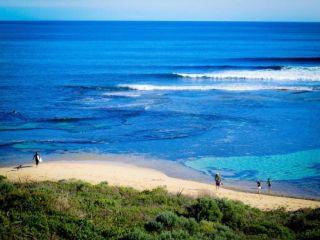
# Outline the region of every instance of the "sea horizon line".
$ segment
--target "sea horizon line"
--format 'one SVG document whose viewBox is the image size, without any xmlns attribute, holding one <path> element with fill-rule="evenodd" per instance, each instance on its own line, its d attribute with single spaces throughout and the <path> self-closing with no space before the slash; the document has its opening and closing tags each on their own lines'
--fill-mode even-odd
<svg viewBox="0 0 320 240">
<path fill-rule="evenodd" d="M 316 23 L 316 24 L 320 23 L 320 21 L 284 21 L 270 20 L 266 21 L 262 20 L 253 21 L 249 20 L 236 20 L 238 21 L 232 20 L 123 20 L 119 19 L 99 20 L 93 20 L 89 19 L 85 20 L 76 19 L 70 20 L 63 20 L 59 19 L 55 20 L 51 19 L 43 20 L 38 19 L 30 20 L 7 20 L 3 19 L 2 21 L 0 18 L 0 22 L 169 22 L 182 23 L 186 22 L 203 23 Z"/>
</svg>

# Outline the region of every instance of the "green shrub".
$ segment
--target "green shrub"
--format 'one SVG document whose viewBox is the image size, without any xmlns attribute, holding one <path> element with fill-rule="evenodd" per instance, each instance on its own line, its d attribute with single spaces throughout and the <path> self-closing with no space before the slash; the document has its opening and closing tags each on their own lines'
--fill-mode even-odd
<svg viewBox="0 0 320 240">
<path fill-rule="evenodd" d="M 264 226 L 263 226 L 255 223 L 251 225 L 246 227 L 246 229 L 244 229 L 245 233 L 249 235 L 259 235 L 266 234 L 268 233 L 268 229 Z"/>
<path fill-rule="evenodd" d="M 0 196 L 0 239 L 111 239 L 115 240 L 124 239 L 153 239 L 157 240 L 162 239 L 216 240 L 231 239 L 265 240 L 270 239 L 320 239 L 320 209 L 305 209 L 293 212 L 287 212 L 283 210 L 264 212 L 247 206 L 238 202 L 221 199 L 200 198 L 196 200 L 186 196 L 169 195 L 163 188 L 140 192 L 131 188 L 109 186 L 105 184 L 92 185 L 79 181 L 47 182 L 39 183 L 21 183 L 13 184 L 2 178 L 0 182 L 1 189 Z"/>
<path fill-rule="evenodd" d="M 232 240 L 241 240 L 241 236 L 233 231 L 227 226 L 219 224 L 217 224 L 216 227 L 217 227 L 217 231 L 213 234 L 213 239 L 216 240 L 227 240 L 225 239 Z"/>
<path fill-rule="evenodd" d="M 187 231 L 179 229 L 180 230 L 175 230 L 171 232 L 172 239 L 177 240 L 185 240 L 190 239 L 190 236 Z"/>
<path fill-rule="evenodd" d="M 264 233 L 268 234 L 269 238 L 278 239 L 284 239 L 288 240 L 290 239 L 294 239 L 294 237 L 289 229 L 281 225 L 275 224 L 274 222 L 268 221 L 263 221 L 259 224 L 262 226 L 266 228 L 268 230 Z"/>
<path fill-rule="evenodd" d="M 156 217 L 156 221 L 163 224 L 164 227 L 169 227 L 167 228 L 173 227 L 176 223 L 178 219 L 178 216 L 174 213 L 170 211 L 167 211 L 163 212 Z"/>
<path fill-rule="evenodd" d="M 191 239 L 191 237 L 186 231 L 180 230 L 176 230 L 174 231 L 167 231 L 161 232 L 161 234 L 159 236 L 159 240 L 186 240 Z"/>
<path fill-rule="evenodd" d="M 290 216 L 287 225 L 292 231 L 297 232 L 297 239 L 320 239 L 320 208 L 316 209 L 302 209 L 294 212 L 290 214 Z"/>
<path fill-rule="evenodd" d="M 102 186 L 107 186 L 108 185 L 108 181 L 103 181 L 98 184 Z"/>
<path fill-rule="evenodd" d="M 163 204 L 168 204 L 168 199 L 170 202 L 170 198 L 166 190 L 162 188 L 156 188 L 152 190 L 145 190 L 140 193 L 137 200 L 140 204 L 146 205 Z"/>
<path fill-rule="evenodd" d="M 268 221 L 262 221 L 260 222 L 251 224 L 251 225 L 246 226 L 244 230 L 245 234 L 250 235 L 268 236 L 268 239 L 286 239 L 284 240 L 294 239 L 294 237 L 290 231 L 286 228 L 284 226 L 278 225 L 272 222 Z"/>
<path fill-rule="evenodd" d="M 200 198 L 202 199 L 197 199 L 196 203 L 187 208 L 188 216 L 194 218 L 198 221 L 205 220 L 218 222 L 222 219 L 222 214 L 215 200 L 208 198 Z"/>
<path fill-rule="evenodd" d="M 159 240 L 174 240 L 170 231 L 163 231 L 165 232 L 161 232 L 160 237 L 159 235 Z"/>
<path fill-rule="evenodd" d="M 298 232 L 302 232 L 308 230 L 310 230 L 316 228 L 320 228 L 320 208 L 316 209 L 303 209 L 293 212 L 290 216 L 288 221 L 287 226 L 293 230 Z"/>
<path fill-rule="evenodd" d="M 318 209 L 314 209 L 304 210 L 308 213 L 306 213 L 307 215 L 307 219 L 310 220 L 314 220 L 320 222 L 320 208 L 316 208 Z"/>
<path fill-rule="evenodd" d="M 6 177 L 2 175 L 0 175 L 0 182 L 6 179 Z"/>
<path fill-rule="evenodd" d="M 155 231 L 159 231 L 163 228 L 163 224 L 162 223 L 155 220 L 152 220 L 148 222 L 145 225 L 145 229 L 150 232 Z"/>
<path fill-rule="evenodd" d="M 9 225 L 10 223 L 9 219 L 8 218 L 5 214 L 5 213 L 0 211 L 0 226 Z"/>
<path fill-rule="evenodd" d="M 129 232 L 119 239 L 124 240 L 152 240 L 153 238 L 151 236 L 144 232 L 140 229 L 134 229 L 134 230 Z"/>
<path fill-rule="evenodd" d="M 213 222 L 208 221 L 204 220 L 203 219 L 200 223 L 199 229 L 200 231 L 201 232 L 207 235 L 211 235 L 215 232 L 217 231 L 215 225 L 215 223 Z"/>
<path fill-rule="evenodd" d="M 306 214 L 302 211 L 298 211 L 293 213 L 292 214 L 288 222 L 288 226 L 292 229 L 293 229 L 299 232 L 303 231 L 306 227 L 307 220 L 306 218 Z"/>
<path fill-rule="evenodd" d="M 116 201 L 112 199 L 108 198 L 100 198 L 96 200 L 95 201 L 94 203 L 98 206 L 101 207 L 115 206 L 116 205 Z"/>
<path fill-rule="evenodd" d="M 217 199 L 217 204 L 219 208 L 222 213 L 222 217 L 221 222 L 226 225 L 232 228 L 232 229 L 236 229 L 240 230 L 244 228 L 248 223 L 252 217 L 250 213 L 253 213 L 249 211 L 248 212 L 248 207 L 243 204 L 239 202 L 230 201 L 223 199 Z"/>
<path fill-rule="evenodd" d="M 12 184 L 5 181 L 0 181 L 0 194 L 6 194 L 14 190 L 15 188 L 16 187 Z M 1 175 L 0 177 L 2 177 Z"/>
<path fill-rule="evenodd" d="M 194 234 L 199 231 L 199 225 L 194 218 L 190 218 L 180 217 L 178 220 L 178 224 L 181 229 L 185 229 L 187 231 L 191 234 Z"/>
<path fill-rule="evenodd" d="M 310 229 L 305 231 L 305 232 L 298 234 L 298 235 L 297 239 L 304 240 L 319 240 L 320 238 L 320 229 L 318 228 L 314 228 L 316 229 Z"/>
<path fill-rule="evenodd" d="M 87 220 L 83 220 L 76 218 L 78 217 L 65 216 L 61 215 L 58 217 L 48 219 L 48 221 L 50 225 L 50 230 L 60 237 L 64 239 L 103 239 L 100 235 L 98 229 L 96 229 L 94 224 L 91 222 Z"/>
</svg>

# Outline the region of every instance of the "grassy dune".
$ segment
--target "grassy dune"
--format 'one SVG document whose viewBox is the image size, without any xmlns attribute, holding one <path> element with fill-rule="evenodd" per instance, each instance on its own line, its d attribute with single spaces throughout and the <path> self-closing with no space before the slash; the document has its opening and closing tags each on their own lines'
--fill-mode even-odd
<svg viewBox="0 0 320 240">
<path fill-rule="evenodd" d="M 150 191 L 144 191 L 140 192 L 131 188 L 109 186 L 106 182 L 95 185 L 80 181 L 69 181 L 30 183 L 11 183 L 0 175 L 0 239 L 130 239 L 134 240 L 153 239 L 288 239 L 320 239 L 320 209 L 305 209 L 292 212 L 287 212 L 281 209 L 265 212 L 245 205 L 239 202 L 222 199 L 214 199 L 207 197 L 196 199 L 179 194 L 173 195 L 160 188 Z"/>
</svg>

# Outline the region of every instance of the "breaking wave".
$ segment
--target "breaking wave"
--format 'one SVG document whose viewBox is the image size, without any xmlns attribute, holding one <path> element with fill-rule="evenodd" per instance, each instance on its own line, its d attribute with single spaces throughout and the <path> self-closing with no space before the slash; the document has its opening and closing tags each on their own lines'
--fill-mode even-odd
<svg viewBox="0 0 320 240">
<path fill-rule="evenodd" d="M 208 73 L 175 73 L 175 75 L 185 78 L 197 79 L 201 79 L 203 78 L 207 79 L 226 80 L 230 79 L 249 80 L 263 80 L 286 81 L 320 81 L 320 67 L 284 67 L 279 70 L 268 69 L 256 70 L 231 70 L 223 71 Z"/>
<path fill-rule="evenodd" d="M 217 85 L 159 85 L 137 84 L 124 84 L 120 86 L 123 86 L 129 88 L 133 90 L 148 91 L 154 91 L 158 90 L 167 91 L 208 91 L 212 90 L 233 91 L 252 91 L 267 90 L 300 91 L 311 91 L 318 90 L 318 89 L 314 87 L 292 86 L 265 86 L 237 85 L 225 85 L 221 86 Z"/>
</svg>

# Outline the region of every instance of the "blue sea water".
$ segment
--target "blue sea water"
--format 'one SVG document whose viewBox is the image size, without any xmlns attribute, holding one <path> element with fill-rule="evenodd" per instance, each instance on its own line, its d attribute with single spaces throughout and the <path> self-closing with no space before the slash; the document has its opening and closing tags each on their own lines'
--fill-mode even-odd
<svg viewBox="0 0 320 240">
<path fill-rule="evenodd" d="M 7 164 L 13 161 L 11 156 L 30 157 L 36 149 L 43 154 L 76 152 L 80 151 L 105 153 L 138 154 L 166 160 L 177 161 L 199 171 L 211 175 L 218 171 L 223 172 L 225 177 L 230 179 L 253 180 L 270 176 L 275 180 L 313 181 L 309 188 L 320 181 L 320 23 L 262 23 L 240 22 L 0 22 L 0 164 Z"/>
</svg>

